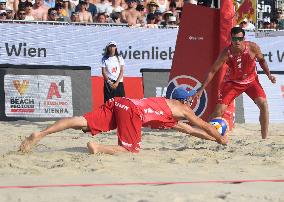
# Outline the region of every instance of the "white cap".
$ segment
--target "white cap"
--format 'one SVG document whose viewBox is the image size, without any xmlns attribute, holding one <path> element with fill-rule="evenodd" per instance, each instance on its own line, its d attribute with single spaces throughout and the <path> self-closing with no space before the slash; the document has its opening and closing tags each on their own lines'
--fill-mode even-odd
<svg viewBox="0 0 284 202">
<path fill-rule="evenodd" d="M 169 18 L 169 22 L 176 22 L 176 17 L 174 16 L 170 16 Z"/>
<path fill-rule="evenodd" d="M 117 46 L 117 43 L 114 41 L 110 41 L 107 45 L 107 47 L 111 45 Z"/>
<path fill-rule="evenodd" d="M 0 10 L 0 14 L 6 13 L 6 10 Z"/>
</svg>

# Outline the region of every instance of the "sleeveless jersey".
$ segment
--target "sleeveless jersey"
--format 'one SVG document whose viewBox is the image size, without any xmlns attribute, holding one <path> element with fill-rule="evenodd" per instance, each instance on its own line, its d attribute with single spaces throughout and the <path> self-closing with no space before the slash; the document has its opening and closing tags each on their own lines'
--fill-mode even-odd
<svg viewBox="0 0 284 202">
<path fill-rule="evenodd" d="M 160 97 L 151 97 L 153 98 L 137 99 L 130 99 L 136 106 L 139 110 L 142 122 L 142 126 L 145 127 L 149 127 L 155 129 L 160 129 L 171 128 L 177 124 L 177 120 L 174 118 L 170 109 L 166 102 L 166 98 Z"/>
<path fill-rule="evenodd" d="M 228 52 L 228 56 L 229 58 L 227 62 L 226 62 L 228 66 L 224 79 L 225 82 L 230 81 L 241 84 L 246 84 L 250 83 L 255 80 L 256 76 L 257 76 L 256 67 L 256 63 L 255 58 L 251 58 L 249 54 L 249 48 L 247 42 L 245 42 L 245 48 L 243 52 L 239 54 L 235 55 L 233 55 L 231 50 L 231 46 L 229 47 Z"/>
</svg>

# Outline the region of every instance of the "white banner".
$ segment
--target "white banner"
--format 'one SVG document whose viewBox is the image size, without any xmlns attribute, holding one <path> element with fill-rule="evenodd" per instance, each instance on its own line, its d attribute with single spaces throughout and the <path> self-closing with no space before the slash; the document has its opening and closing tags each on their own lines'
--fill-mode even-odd
<svg viewBox="0 0 284 202">
<path fill-rule="evenodd" d="M 1 34 L 0 39 L 0 60 L 2 64 L 13 64 L 17 65 L 21 64 L 36 65 L 57 65 L 80 66 L 90 66 L 92 69 L 92 75 L 101 75 L 101 60 L 104 49 L 107 43 L 112 40 L 116 41 L 118 45 L 118 50 L 122 55 L 126 63 L 126 67 L 125 76 L 141 76 L 140 68 L 170 69 L 175 47 L 177 33 L 178 29 L 156 29 L 117 27 L 87 26 L 64 25 L 20 24 L 0 24 L 0 30 Z"/>
<path fill-rule="evenodd" d="M 246 39 L 256 43 L 260 46 L 261 50 L 264 55 L 270 71 L 284 71 L 284 32 L 282 32 L 282 36 L 272 37 L 255 38 L 255 33 L 249 33 L 248 31 Z M 262 72 L 262 70 L 257 62 L 258 66 L 258 70 Z"/>
<path fill-rule="evenodd" d="M 156 29 L 117 27 L 87 26 L 63 25 L 31 24 L 16 24 L 4 23 L 0 25 L 0 64 L 27 65 L 55 65 L 78 66 L 90 66 L 92 69 L 92 76 L 101 75 L 101 60 L 105 46 L 109 41 L 113 40 L 118 43 L 118 49 L 126 63 L 126 67 L 125 76 L 141 76 L 140 68 L 166 69 L 170 69 L 174 53 L 178 29 Z M 259 38 L 255 38 L 255 33 L 247 32 L 247 39 L 258 43 L 266 57 L 270 70 L 279 71 L 284 71 L 284 36 Z"/>
<path fill-rule="evenodd" d="M 73 112 L 72 95 L 71 78 L 68 76 L 55 76 L 33 75 L 10 75 L 8 74 L 4 76 L 5 104 L 5 113 L 7 117 L 36 117 L 43 118 L 50 117 L 48 118 L 61 117 L 73 117 Z"/>
<path fill-rule="evenodd" d="M 268 76 L 261 74 L 263 75 L 259 75 L 259 79 L 261 84 L 265 91 L 267 96 L 268 103 L 270 115 L 270 122 L 277 123 L 283 123 L 284 121 L 284 75 L 277 75 L 277 82 L 276 84 L 272 84 L 268 78 L 266 77 Z M 244 111 L 245 121 L 247 123 L 257 123 L 259 119 L 259 110 L 258 108 L 250 98 L 244 93 L 243 96 Z"/>
</svg>

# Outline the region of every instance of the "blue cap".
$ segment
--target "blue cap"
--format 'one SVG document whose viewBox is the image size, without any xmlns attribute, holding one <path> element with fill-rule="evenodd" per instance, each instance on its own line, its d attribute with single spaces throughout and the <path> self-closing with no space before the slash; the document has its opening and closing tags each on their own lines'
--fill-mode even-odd
<svg viewBox="0 0 284 202">
<path fill-rule="evenodd" d="M 187 91 L 186 88 L 182 87 L 178 87 L 180 88 L 176 88 L 173 92 L 172 95 L 172 99 L 186 100 L 187 98 L 192 96 L 196 94 L 196 90 Z"/>
</svg>

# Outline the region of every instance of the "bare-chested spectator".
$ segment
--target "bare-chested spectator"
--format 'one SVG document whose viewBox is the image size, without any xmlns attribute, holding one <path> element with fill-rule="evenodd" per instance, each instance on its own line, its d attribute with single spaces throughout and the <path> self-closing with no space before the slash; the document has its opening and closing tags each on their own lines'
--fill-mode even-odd
<svg viewBox="0 0 284 202">
<path fill-rule="evenodd" d="M 25 11 L 26 17 L 25 15 L 25 20 L 30 21 L 34 21 L 35 19 L 32 14 L 33 8 L 33 4 L 30 2 L 26 2 Z"/>
<path fill-rule="evenodd" d="M 112 0 L 112 5 L 111 3 L 112 11 L 113 12 L 117 12 L 121 13 L 124 9 L 124 7 L 122 5 L 122 1 L 120 0 Z"/>
<path fill-rule="evenodd" d="M 143 5 L 144 4 L 138 4 L 136 8 L 136 9 L 139 13 L 140 11 L 141 17 L 143 20 L 144 24 L 146 24 L 146 19 L 147 15 L 146 17 L 147 11 Z"/>
<path fill-rule="evenodd" d="M 154 14 L 159 7 L 159 6 L 156 1 L 152 0 L 147 4 L 148 13 L 150 13 Z"/>
<path fill-rule="evenodd" d="M 35 0 L 35 5 L 34 3 L 33 11 L 32 13 L 36 21 L 45 21 L 47 20 L 48 8 L 44 3 L 44 0 Z"/>
<path fill-rule="evenodd" d="M 87 4 L 84 0 L 84 2 L 80 2 L 79 6 L 80 6 L 79 16 L 80 22 L 88 23 L 92 23 L 93 22 L 93 18 L 91 12 L 87 11 Z"/>
<path fill-rule="evenodd" d="M 137 26 L 142 25 L 143 27 L 144 23 L 143 18 L 142 19 L 141 13 L 136 10 L 137 5 L 137 1 L 135 0 L 128 0 L 128 8 L 126 10 L 122 11 L 122 18 L 123 22 L 127 23 L 130 26 Z"/>
<path fill-rule="evenodd" d="M 86 6 L 86 11 L 90 12 L 93 18 L 94 17 L 95 17 L 97 13 L 97 9 L 95 5 L 91 3 L 90 4 L 90 0 L 82 0 L 86 3 L 85 8 Z M 76 12 L 80 11 L 81 3 L 83 2 L 81 2 L 76 6 L 75 10 Z"/>
<path fill-rule="evenodd" d="M 6 7 L 9 8 L 13 9 L 14 10 L 13 8 L 14 0 L 6 0 Z"/>
</svg>

